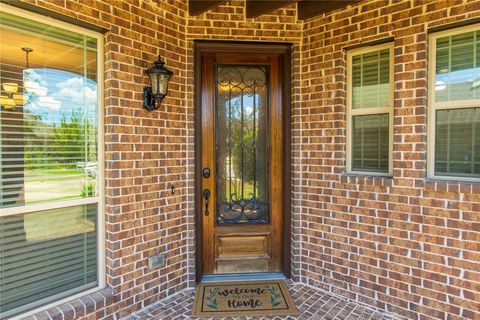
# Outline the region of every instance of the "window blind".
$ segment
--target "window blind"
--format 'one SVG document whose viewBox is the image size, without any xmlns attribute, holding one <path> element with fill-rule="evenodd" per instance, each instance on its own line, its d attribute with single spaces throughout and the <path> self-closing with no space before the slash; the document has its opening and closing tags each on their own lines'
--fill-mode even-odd
<svg viewBox="0 0 480 320">
<path fill-rule="evenodd" d="M 98 143 L 97 38 L 89 36 L 2 11 L 0 15 L 0 33 L 2 52 L 0 59 L 0 276 L 0 317 L 14 315 L 98 285 L 98 230 L 99 202 L 98 177 Z"/>
<path fill-rule="evenodd" d="M 355 109 L 363 108 L 384 107 L 389 105 L 390 93 L 390 87 L 389 80 L 390 76 L 389 61 L 390 58 L 389 49 L 382 50 L 353 56 L 352 61 L 352 108 Z"/>
<path fill-rule="evenodd" d="M 389 126 L 391 107 L 390 58 L 390 47 L 354 55 L 351 58 L 351 85 L 350 118 L 350 137 L 350 170 L 363 172 L 380 173 L 389 173 L 389 149 L 390 139 Z"/>
<path fill-rule="evenodd" d="M 97 282 L 97 252 L 96 227 L 97 205 L 91 205 L 63 208 L 19 215 L 0 217 L 0 313 L 5 313 L 19 307 L 27 308 L 31 304 L 50 296 L 81 287 L 94 287 Z"/>
<path fill-rule="evenodd" d="M 436 57 L 435 98 L 436 102 L 453 101 L 475 99 L 480 99 L 480 31 L 475 31 L 437 39 L 436 46 Z"/>
<path fill-rule="evenodd" d="M 480 177 L 480 107 L 480 65 L 480 32 L 476 30 L 435 38 L 435 100 L 432 104 L 435 130 L 434 147 L 435 151 L 434 158 L 434 176 L 450 176 L 474 178 Z M 438 103 L 442 103 L 442 109 L 438 108 Z"/>
<path fill-rule="evenodd" d="M 353 129 L 352 142 L 353 146 L 352 157 L 352 169 L 360 171 L 365 170 L 371 172 L 384 172 L 388 171 L 388 160 L 389 132 L 388 128 L 389 114 L 379 114 L 377 115 L 355 116 L 353 118 Z"/>
<path fill-rule="evenodd" d="M 2 105 L 0 130 L 2 151 L 1 165 L 2 179 L 2 187 L 0 191 L 0 206 L 6 207 L 58 200 L 81 198 L 96 195 L 97 140 L 97 101 L 96 82 L 84 75 L 45 66 L 37 68 L 26 68 L 8 64 L 1 64 L 0 82 L 4 88 L 6 83 L 15 83 L 17 87 L 17 94 L 23 98 L 15 105 Z M 9 92 L 2 88 L 2 95 L 8 96 Z"/>
<path fill-rule="evenodd" d="M 441 110 L 436 112 L 436 135 L 435 174 L 449 176 L 467 176 L 480 177 L 480 108 L 465 109 Z"/>
</svg>

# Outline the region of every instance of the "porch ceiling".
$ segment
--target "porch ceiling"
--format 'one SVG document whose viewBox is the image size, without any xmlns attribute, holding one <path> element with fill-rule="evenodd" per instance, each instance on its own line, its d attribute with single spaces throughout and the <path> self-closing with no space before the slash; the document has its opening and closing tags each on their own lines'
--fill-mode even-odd
<svg viewBox="0 0 480 320">
<path fill-rule="evenodd" d="M 246 18 L 254 18 L 264 14 L 267 14 L 277 9 L 296 3 L 298 3 L 298 18 L 303 20 L 328 12 L 335 9 L 340 8 L 359 1 L 360 0 L 246 0 Z M 216 7 L 228 1 L 229 0 L 189 0 L 189 14 L 193 16 L 200 14 Z"/>
</svg>

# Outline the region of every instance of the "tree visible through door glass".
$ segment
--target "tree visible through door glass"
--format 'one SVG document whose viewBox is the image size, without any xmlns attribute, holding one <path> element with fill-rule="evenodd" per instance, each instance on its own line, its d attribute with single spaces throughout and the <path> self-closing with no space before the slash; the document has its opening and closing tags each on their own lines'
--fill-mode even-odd
<svg viewBox="0 0 480 320">
<path fill-rule="evenodd" d="M 216 179 L 217 191 L 217 201 L 216 220 L 218 224 L 235 223 L 268 223 L 268 159 L 267 152 L 268 130 L 268 69 L 264 66 L 248 66 L 218 65 L 216 71 L 216 127 L 217 175 Z"/>
</svg>

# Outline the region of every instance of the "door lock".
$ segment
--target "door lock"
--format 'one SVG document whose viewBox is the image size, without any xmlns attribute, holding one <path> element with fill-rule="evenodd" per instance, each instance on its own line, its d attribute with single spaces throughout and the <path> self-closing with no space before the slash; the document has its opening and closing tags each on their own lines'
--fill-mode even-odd
<svg viewBox="0 0 480 320">
<path fill-rule="evenodd" d="M 205 208 L 204 215 L 207 216 L 209 215 L 209 209 L 208 209 L 210 194 L 210 190 L 208 189 L 204 189 L 203 194 L 203 196 L 205 200 Z"/>
<path fill-rule="evenodd" d="M 210 176 L 210 169 L 206 167 L 206 168 L 203 169 L 202 174 L 204 178 L 209 178 Z"/>
</svg>

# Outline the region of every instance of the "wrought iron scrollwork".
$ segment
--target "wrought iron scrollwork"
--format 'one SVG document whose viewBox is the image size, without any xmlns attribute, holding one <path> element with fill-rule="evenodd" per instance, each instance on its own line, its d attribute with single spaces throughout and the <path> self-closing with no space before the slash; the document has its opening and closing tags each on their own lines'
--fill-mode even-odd
<svg viewBox="0 0 480 320">
<path fill-rule="evenodd" d="M 269 219 L 268 190 L 268 156 L 267 152 L 268 136 L 268 66 L 252 66 L 218 65 L 216 72 L 217 83 L 216 88 L 216 146 L 218 162 L 216 182 L 217 186 L 216 217 L 217 224 L 268 223 Z"/>
</svg>

